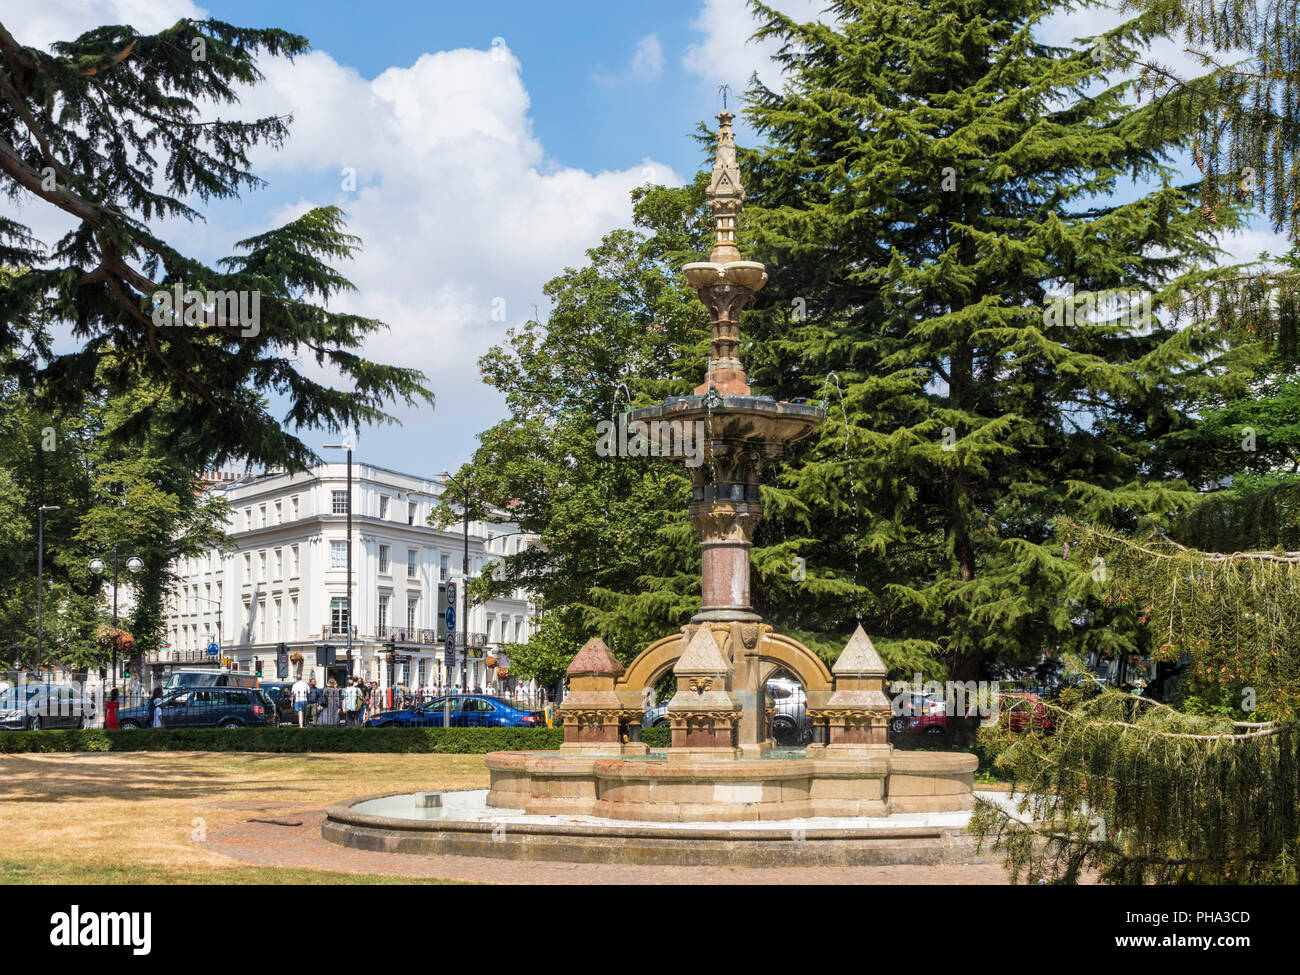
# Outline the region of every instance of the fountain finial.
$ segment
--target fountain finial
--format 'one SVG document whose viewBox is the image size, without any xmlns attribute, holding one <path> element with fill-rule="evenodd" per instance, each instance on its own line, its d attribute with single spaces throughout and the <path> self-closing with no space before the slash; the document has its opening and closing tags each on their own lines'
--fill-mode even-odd
<svg viewBox="0 0 1300 975">
<path fill-rule="evenodd" d="M 735 116 L 724 108 L 716 117 L 719 121 L 715 159 L 712 175 L 706 194 L 708 206 L 715 219 L 715 243 L 710 256 L 710 261 L 717 264 L 725 264 L 742 259 L 736 243 L 736 220 L 743 207 L 745 195 L 736 158 L 735 142 L 731 122 Z"/>
</svg>

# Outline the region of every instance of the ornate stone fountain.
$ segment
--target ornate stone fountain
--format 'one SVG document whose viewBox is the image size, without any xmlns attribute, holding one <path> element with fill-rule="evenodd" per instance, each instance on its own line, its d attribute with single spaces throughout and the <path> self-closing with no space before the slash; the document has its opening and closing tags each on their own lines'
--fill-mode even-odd
<svg viewBox="0 0 1300 975">
<path fill-rule="evenodd" d="M 483 793 L 446 793 L 430 812 L 426 793 L 378 797 L 330 807 L 321 833 L 332 841 L 366 849 L 599 862 L 722 864 L 929 863 L 970 859 L 961 834 L 978 760 L 967 754 L 895 751 L 888 741 L 891 707 L 885 692 L 886 666 L 859 626 L 832 668 L 801 643 L 765 624 L 750 604 L 750 546 L 762 513 L 760 474 L 825 418 L 821 408 L 753 395 L 738 355 L 741 313 L 768 279 L 763 264 L 742 259 L 734 236 L 744 200 L 728 111 L 720 113 L 717 154 L 707 198 L 717 226 L 710 261 L 687 264 L 683 273 L 711 314 L 712 338 L 707 376 L 693 394 L 632 412 L 628 424 L 682 430 L 682 424 L 699 424 L 704 433 L 703 462 L 690 468 L 694 495 L 687 514 L 699 533 L 702 555 L 702 609 L 681 631 L 651 643 L 625 669 L 598 637 L 587 641 L 568 668 L 569 691 L 560 708 L 564 740 L 559 752 L 495 752 L 485 757 L 492 788 Z M 802 751 L 776 751 L 769 735 L 771 717 L 765 687 L 776 671 L 790 672 L 804 686 L 815 739 Z M 677 688 L 667 708 L 672 747 L 654 753 L 642 742 L 641 725 L 654 686 L 671 671 Z"/>
<path fill-rule="evenodd" d="M 699 533 L 702 558 L 702 609 L 681 631 L 652 644 L 625 670 L 598 638 L 587 642 L 568 669 L 571 690 L 560 708 L 566 737 L 559 756 L 496 752 L 487 759 L 492 778 L 489 805 L 647 820 L 744 820 L 819 815 L 862 815 L 969 808 L 974 756 L 894 752 L 887 738 L 891 709 L 885 690 L 886 667 L 859 626 L 832 670 L 804 645 L 766 625 L 750 605 L 750 546 L 763 512 L 758 485 L 764 469 L 784 456 L 787 445 L 813 431 L 825 417 L 820 407 L 754 395 L 739 357 L 740 315 L 768 279 L 762 263 L 743 260 L 736 243 L 736 225 L 745 197 L 736 160 L 731 112 L 719 113 L 716 159 L 706 197 L 717 228 L 709 261 L 686 264 L 683 273 L 711 314 L 712 338 L 707 376 L 693 394 L 631 412 L 629 430 L 703 429 L 703 462 L 689 468 L 694 495 L 687 514 Z M 773 757 L 766 683 L 778 669 L 792 673 L 805 687 L 815 737 L 802 756 Z M 671 667 L 677 690 L 667 707 L 672 744 L 660 761 L 651 761 L 640 730 L 647 694 Z"/>
</svg>

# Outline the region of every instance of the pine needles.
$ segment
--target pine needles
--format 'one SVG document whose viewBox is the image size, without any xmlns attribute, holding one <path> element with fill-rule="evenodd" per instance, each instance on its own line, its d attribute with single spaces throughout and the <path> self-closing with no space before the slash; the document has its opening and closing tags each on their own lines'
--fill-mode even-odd
<svg viewBox="0 0 1300 975">
<path fill-rule="evenodd" d="M 1014 814 L 986 801 L 979 801 L 970 827 L 981 843 L 1002 854 L 1014 882 L 1077 883 L 1085 870 L 1096 870 L 1103 882 L 1121 884 L 1220 883 L 1297 883 L 1296 857 L 1300 850 L 1300 739 L 1295 718 L 1238 734 L 1228 719 L 1188 715 L 1148 700 L 1110 690 L 1070 710 L 1050 704 L 1055 735 L 1015 734 L 1003 723 L 980 733 L 996 764 L 1019 782 Z"/>
</svg>

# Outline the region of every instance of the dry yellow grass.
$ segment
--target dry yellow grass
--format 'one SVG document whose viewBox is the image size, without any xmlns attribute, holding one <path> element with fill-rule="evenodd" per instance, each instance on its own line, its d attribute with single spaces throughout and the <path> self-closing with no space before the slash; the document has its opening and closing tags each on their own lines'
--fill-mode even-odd
<svg viewBox="0 0 1300 975">
<path fill-rule="evenodd" d="M 196 830 L 217 831 L 257 816 L 282 817 L 296 809 L 316 808 L 344 798 L 384 792 L 487 787 L 488 779 L 482 757 L 473 755 L 173 753 L 0 755 L 0 883 L 388 883 L 391 878 L 246 866 L 207 851 L 193 837 Z"/>
</svg>

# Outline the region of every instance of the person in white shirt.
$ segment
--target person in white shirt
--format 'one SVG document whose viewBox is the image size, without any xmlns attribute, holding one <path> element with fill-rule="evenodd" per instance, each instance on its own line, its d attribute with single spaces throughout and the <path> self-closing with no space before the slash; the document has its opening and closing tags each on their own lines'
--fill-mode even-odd
<svg viewBox="0 0 1300 975">
<path fill-rule="evenodd" d="M 304 727 L 304 717 L 310 690 L 309 685 L 299 676 L 291 689 L 293 701 L 299 727 Z"/>
</svg>

